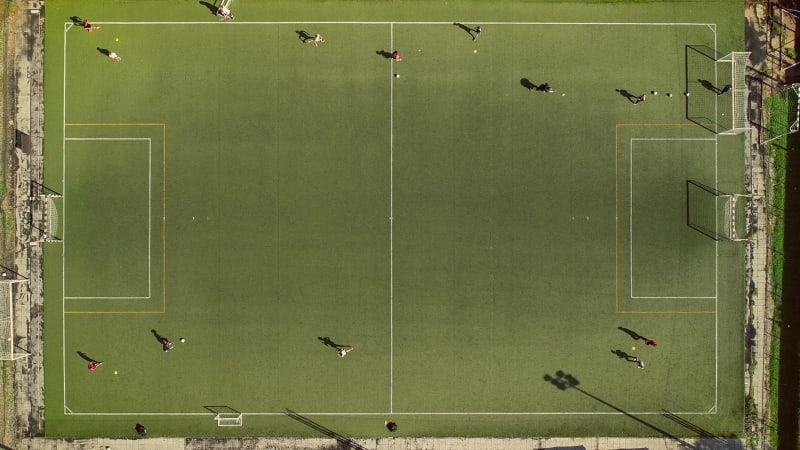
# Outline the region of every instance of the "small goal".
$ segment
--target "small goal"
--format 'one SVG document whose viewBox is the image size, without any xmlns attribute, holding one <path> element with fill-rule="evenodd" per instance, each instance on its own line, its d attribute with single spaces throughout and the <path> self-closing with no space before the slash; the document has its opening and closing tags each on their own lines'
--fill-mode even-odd
<svg viewBox="0 0 800 450">
<path fill-rule="evenodd" d="M 215 405 L 213 406 L 205 406 L 203 407 L 212 413 L 216 422 L 219 427 L 242 426 L 243 422 L 243 414 L 239 411 L 227 405 Z"/>
<path fill-rule="evenodd" d="M 723 192 L 694 180 L 687 180 L 687 225 L 693 229 L 715 240 L 722 241 L 750 241 L 753 234 L 752 228 L 755 221 L 756 202 L 760 197 L 749 194 L 732 194 Z"/>
<path fill-rule="evenodd" d="M 0 360 L 9 361 L 20 359 L 29 356 L 30 354 L 18 348 L 15 342 L 15 301 L 18 297 L 18 289 L 22 284 L 27 282 L 27 280 L 8 280 L 4 278 L 8 275 L 3 271 L 3 278 L 0 282 Z"/>
<path fill-rule="evenodd" d="M 31 223 L 35 231 L 32 233 L 30 245 L 34 246 L 51 242 L 62 242 L 59 232 L 60 232 L 59 210 L 63 209 L 63 195 L 52 190 L 41 184 L 36 183 L 32 185 L 32 194 L 30 198 L 31 204 L 30 210 L 31 214 Z"/>
<path fill-rule="evenodd" d="M 225 412 L 223 413 L 218 413 L 215 415 L 215 419 L 219 427 L 232 426 L 242 426 L 243 422 L 242 417 L 242 413 L 238 412 Z"/>
</svg>

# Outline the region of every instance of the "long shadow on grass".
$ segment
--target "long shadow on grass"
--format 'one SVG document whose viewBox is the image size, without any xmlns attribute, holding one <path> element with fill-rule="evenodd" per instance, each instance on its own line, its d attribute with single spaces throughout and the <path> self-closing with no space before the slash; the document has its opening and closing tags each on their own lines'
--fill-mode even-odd
<svg viewBox="0 0 800 450">
<path fill-rule="evenodd" d="M 616 92 L 617 92 L 622 96 L 632 103 L 635 104 L 638 98 L 639 97 L 631 93 L 625 89 L 617 89 Z"/>
<path fill-rule="evenodd" d="M 218 10 L 218 7 L 213 4 L 209 3 L 205 1 L 200 1 L 199 4 L 206 6 L 210 11 L 213 15 L 216 15 Z"/>
<path fill-rule="evenodd" d="M 92 363 L 92 362 L 96 363 L 100 361 L 98 361 L 81 351 L 77 351 L 77 354 L 82 358 L 88 362 Z"/>
<path fill-rule="evenodd" d="M 548 374 L 544 374 L 544 380 L 553 385 L 560 390 L 565 391 L 569 389 L 575 390 L 611 408 L 660 434 L 677 442 L 682 446 L 694 450 L 698 450 L 696 447 L 664 430 L 602 399 L 579 387 L 579 381 L 571 375 L 558 370 L 555 376 Z"/>
<path fill-rule="evenodd" d="M 315 422 L 308 418 L 286 408 L 286 415 L 290 418 L 295 420 L 323 434 L 328 437 L 336 440 L 341 445 L 347 448 L 362 450 L 367 450 L 367 448 L 362 446 L 348 438 L 342 436 L 334 431 L 327 428 L 322 425 Z"/>
</svg>

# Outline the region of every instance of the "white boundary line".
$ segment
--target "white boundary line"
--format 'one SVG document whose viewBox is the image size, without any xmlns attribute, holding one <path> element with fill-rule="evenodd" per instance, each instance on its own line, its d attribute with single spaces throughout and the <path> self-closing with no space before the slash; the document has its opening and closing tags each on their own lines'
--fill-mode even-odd
<svg viewBox="0 0 800 450">
<path fill-rule="evenodd" d="M 152 298 L 152 139 L 148 138 L 102 137 L 70 138 L 65 136 L 63 141 L 97 141 L 138 141 L 147 142 L 148 156 L 148 181 L 147 192 L 148 196 L 147 235 L 148 257 L 147 272 L 147 293 L 143 296 L 67 296 L 65 290 L 62 291 L 63 299 L 103 299 L 114 300 L 127 299 L 146 300 Z M 62 279 L 66 278 L 65 274 L 66 270 L 66 260 L 62 261 Z M 66 224 L 66 214 L 64 214 L 63 223 Z M 66 161 L 66 152 L 64 149 L 64 161 Z M 66 186 L 64 180 L 64 192 L 66 195 Z M 66 238 L 66 231 L 63 236 Z"/>
<path fill-rule="evenodd" d="M 715 173 L 717 169 L 716 158 L 716 138 L 631 138 L 629 144 L 629 193 L 630 197 L 629 202 L 629 256 L 630 288 L 630 298 L 635 299 L 717 299 L 718 294 L 716 281 L 714 287 L 714 296 L 634 296 L 634 279 L 633 270 L 634 266 L 633 249 L 633 203 L 634 199 L 633 190 L 633 149 L 635 141 L 713 141 L 715 144 L 714 148 L 715 156 Z M 718 268 L 717 258 L 718 248 L 715 246 L 715 277 L 717 276 Z"/>
<path fill-rule="evenodd" d="M 390 382 L 389 405 L 389 413 L 393 413 L 393 335 L 394 331 L 393 322 L 393 302 L 394 298 L 393 281 L 393 210 L 393 183 L 394 181 L 393 176 L 394 172 L 393 168 L 394 146 L 393 148 L 394 136 L 393 132 L 394 126 L 393 120 L 394 106 L 393 102 L 394 98 L 394 59 L 391 59 L 389 72 L 390 80 Z M 393 51 L 394 47 L 394 27 L 392 23 L 390 26 L 390 47 L 389 51 Z"/>
<path fill-rule="evenodd" d="M 92 24 L 107 25 L 219 25 L 226 26 L 251 25 L 381 25 L 452 25 L 454 21 L 310 21 L 245 21 L 223 22 L 195 21 L 146 21 L 142 22 L 110 21 L 105 22 L 93 21 Z M 490 22 L 470 20 L 464 20 L 460 22 L 479 23 L 486 25 L 534 25 L 557 26 L 702 26 L 709 27 L 715 32 L 716 24 L 683 22 L 667 23 L 637 22 Z M 64 24 L 72 24 L 70 21 Z"/>
<path fill-rule="evenodd" d="M 222 25 L 226 26 L 247 25 L 349 24 L 358 25 L 390 25 L 393 42 L 393 25 L 449 25 L 453 22 L 427 22 L 411 21 L 407 22 L 385 21 L 374 22 L 362 21 L 320 21 L 314 22 L 282 21 L 236 22 L 94 22 L 103 25 Z M 393 356 L 390 360 L 390 413 L 394 415 L 407 416 L 464 416 L 469 415 L 502 416 L 575 415 L 624 415 L 619 412 L 393 412 Z M 608 22 L 498 22 L 468 21 L 490 25 L 598 26 L 707 26 L 714 34 L 715 50 L 716 52 L 716 24 L 679 22 L 669 23 L 650 23 L 644 22 L 630 23 Z M 65 303 L 62 299 L 62 348 L 63 400 L 65 415 L 86 416 L 207 416 L 209 413 L 75 413 L 67 406 L 66 395 L 66 319 Z M 66 140 L 66 125 L 67 33 L 73 26 L 73 22 L 65 22 L 63 46 L 62 95 L 62 186 L 65 186 L 66 160 L 65 154 Z M 390 181 L 390 246 L 393 251 L 393 78 L 390 89 L 390 160 L 392 177 Z M 313 416 L 383 416 L 386 412 L 365 413 L 361 412 L 339 412 L 335 413 L 317 412 L 303 412 L 298 414 Z M 393 355 L 393 252 L 390 260 L 390 349 Z M 682 415 L 701 415 L 716 414 L 717 386 L 718 382 L 715 376 L 715 405 L 706 412 L 673 412 Z M 274 413 L 241 413 L 250 416 L 284 416 L 284 411 Z M 635 415 L 661 415 L 661 412 L 626 412 Z M 66 253 L 62 245 L 62 267 L 64 267 Z M 716 371 L 718 371 L 718 341 L 715 352 L 716 357 Z M 65 280 L 62 273 L 62 292 L 64 292 Z M 390 77 L 393 71 L 393 60 L 390 65 Z M 63 225 L 65 235 L 67 224 Z M 718 324 L 715 337 L 718 335 Z M 716 136 L 713 140 L 717 143 Z"/>
<path fill-rule="evenodd" d="M 67 33 L 73 26 L 72 21 L 64 25 L 63 43 L 62 82 L 62 177 L 62 192 L 65 192 L 66 156 L 66 109 L 67 49 Z M 63 242 L 61 247 L 62 255 L 62 313 L 61 319 L 62 339 L 62 362 L 63 402 L 64 408 L 67 409 L 66 390 L 66 322 L 65 316 L 66 312 L 66 302 L 63 298 L 66 287 L 64 272 L 65 264 L 65 247 Z M 66 202 L 63 202 L 62 207 L 63 232 L 66 237 Z"/>
<path fill-rule="evenodd" d="M 570 416 L 589 416 L 624 415 L 662 415 L 662 412 L 632 412 L 626 411 L 625 413 L 613 411 L 597 412 L 474 412 L 397 412 L 391 414 L 397 416 L 464 416 L 469 415 L 492 416 L 537 416 L 541 415 Z M 116 413 L 74 413 L 66 405 L 64 409 L 70 411 L 64 415 L 85 416 L 210 416 L 210 413 L 191 412 L 161 413 L 140 413 L 136 412 Z M 297 414 L 308 416 L 385 416 L 387 412 L 338 412 L 334 413 L 326 412 L 298 412 Z M 261 412 L 249 413 L 241 412 L 242 416 L 285 416 L 286 412 Z M 716 414 L 714 408 L 706 412 L 671 412 L 672 414 L 685 415 L 707 415 Z"/>
</svg>

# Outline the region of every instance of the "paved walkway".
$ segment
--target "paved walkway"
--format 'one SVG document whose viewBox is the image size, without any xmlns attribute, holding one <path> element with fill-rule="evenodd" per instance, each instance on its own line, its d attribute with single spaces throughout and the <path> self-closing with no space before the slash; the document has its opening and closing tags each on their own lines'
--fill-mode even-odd
<svg viewBox="0 0 800 450">
<path fill-rule="evenodd" d="M 228 440 L 168 439 L 110 440 L 103 439 L 70 441 L 38 439 L 21 441 L 15 450 L 204 450 L 334 450 L 338 449 L 373 450 L 633 450 L 684 450 L 688 448 L 707 450 L 734 450 L 746 448 L 742 440 L 713 439 L 691 440 L 686 441 L 691 447 L 684 446 L 679 443 L 669 439 L 597 438 L 575 439 L 552 438 L 548 439 L 497 439 L 463 438 L 437 439 L 415 438 L 411 439 L 397 438 L 385 439 L 356 440 L 350 445 L 337 444 L 334 439 L 234 439 Z"/>
</svg>

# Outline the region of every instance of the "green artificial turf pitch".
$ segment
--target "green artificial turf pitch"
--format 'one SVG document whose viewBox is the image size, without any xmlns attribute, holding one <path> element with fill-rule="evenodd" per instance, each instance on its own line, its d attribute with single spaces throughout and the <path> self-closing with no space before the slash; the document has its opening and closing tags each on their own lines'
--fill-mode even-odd
<svg viewBox="0 0 800 450">
<path fill-rule="evenodd" d="M 400 436 L 631 436 L 692 435 L 699 427 L 714 435 L 740 435 L 743 411 L 743 253 L 741 245 L 715 241 L 687 225 L 689 180 L 726 192 L 743 192 L 743 138 L 714 134 L 730 125 L 730 95 L 719 97 L 708 88 L 730 83 L 730 65 L 713 59 L 741 47 L 739 11 L 726 2 L 624 5 L 507 3 L 327 2 L 235 5 L 236 22 L 222 22 L 198 3 L 63 2 L 48 3 L 46 55 L 46 186 L 65 195 L 58 203 L 60 244 L 45 245 L 46 433 L 50 436 L 132 436 L 135 423 L 144 423 L 153 436 L 319 435 L 319 431 L 285 415 L 288 409 L 344 436 L 387 436 L 384 420 L 397 421 Z M 243 427 L 217 427 L 212 414 L 224 406 L 244 413 Z M 102 28 L 90 34 L 69 22 L 72 15 L 89 18 Z M 301 41 L 302 32 L 323 34 L 327 41 L 318 48 Z M 342 359 L 321 338 L 355 347 Z M 454 19 L 471 26 L 481 24 L 484 32 L 476 42 Z M 529 91 L 525 85 L 547 82 L 557 93 Z M 659 341 L 648 348 L 620 327 Z M 395 63 L 380 54 L 398 49 L 405 59 Z M 105 362 L 95 373 L 87 370 L 87 357 Z M 159 337 L 171 338 L 175 349 L 163 353 Z M 641 371 L 623 356 L 640 357 L 647 365 Z M 645 93 L 648 101 L 635 106 L 629 97 Z M 104 49 L 121 55 L 120 63 L 103 55 Z"/>
</svg>

